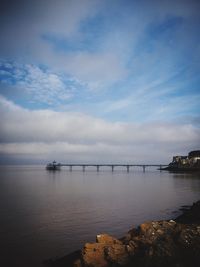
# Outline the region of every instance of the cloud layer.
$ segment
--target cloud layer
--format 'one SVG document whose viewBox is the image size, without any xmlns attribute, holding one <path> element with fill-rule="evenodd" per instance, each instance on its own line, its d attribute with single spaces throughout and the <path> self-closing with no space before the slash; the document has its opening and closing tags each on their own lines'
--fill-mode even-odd
<svg viewBox="0 0 200 267">
<path fill-rule="evenodd" d="M 6 156 L 47 161 L 55 158 L 64 161 L 89 162 L 124 162 L 135 163 L 148 162 L 167 163 L 172 153 L 185 153 L 189 150 L 196 148 L 200 141 L 200 130 L 189 124 L 182 125 L 166 124 L 130 124 L 118 122 L 113 123 L 79 113 L 65 112 L 58 112 L 47 110 L 42 110 L 32 111 L 24 109 L 1 97 L 0 99 L 1 113 L 1 128 L 0 132 L 1 140 L 0 151 L 1 155 Z"/>
<path fill-rule="evenodd" d="M 2 162 L 13 162 L 13 160 L 35 162 L 47 161 L 55 157 L 59 160 L 73 161 L 142 162 L 168 162 L 173 154 L 186 154 L 193 149 L 199 149 L 200 79 L 199 73 L 200 65 L 200 37 L 199 33 L 200 23 L 199 9 L 200 4 L 199 0 L 176 0 L 172 1 L 144 0 L 140 1 L 124 0 L 59 0 L 58 3 L 52 0 L 43 0 L 27 1 L 23 0 L 9 1 L 3 0 L 0 4 L 0 23 L 1 27 L 0 58 L 0 150 Z"/>
</svg>

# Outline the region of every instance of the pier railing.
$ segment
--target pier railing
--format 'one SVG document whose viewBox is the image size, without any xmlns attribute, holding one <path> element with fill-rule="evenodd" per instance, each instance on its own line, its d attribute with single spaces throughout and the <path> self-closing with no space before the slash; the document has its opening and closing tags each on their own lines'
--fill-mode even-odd
<svg viewBox="0 0 200 267">
<path fill-rule="evenodd" d="M 56 166 L 63 167 L 61 166 L 69 167 L 69 170 L 72 171 L 73 169 L 73 167 L 81 167 L 83 171 L 83 173 L 86 169 L 86 167 L 95 167 L 98 173 L 100 171 L 100 167 L 110 167 L 113 173 L 115 167 L 125 167 L 128 173 L 130 169 L 130 168 L 135 167 L 141 167 L 144 173 L 147 167 L 157 167 L 160 172 L 163 168 L 169 166 L 165 164 L 64 164 L 58 163 L 53 165 Z"/>
</svg>

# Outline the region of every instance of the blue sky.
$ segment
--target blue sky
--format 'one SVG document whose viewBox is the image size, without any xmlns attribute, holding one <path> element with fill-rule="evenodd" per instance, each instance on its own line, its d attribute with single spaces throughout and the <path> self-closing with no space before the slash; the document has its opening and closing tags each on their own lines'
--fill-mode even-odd
<svg viewBox="0 0 200 267">
<path fill-rule="evenodd" d="M 104 160 L 115 161 L 167 161 L 175 153 L 187 154 L 190 150 L 199 148 L 200 82 L 200 37 L 199 33 L 200 21 L 200 2 L 193 0 L 169 1 L 85 0 L 38 1 L 1 1 L 0 79 L 1 133 L 0 154 L 3 162 L 33 162 L 39 162 L 52 159 L 52 153 L 56 153 L 58 159 L 64 158 L 69 161 L 100 161 Z M 48 138 L 52 120 L 56 118 L 57 122 L 54 131 L 54 138 Z M 155 150 L 154 158 L 146 153 L 148 147 Z M 35 132 L 35 139 L 27 129 L 28 128 Z M 147 133 L 141 138 L 141 129 Z M 46 133 L 44 128 L 42 124 L 46 124 Z M 116 127 L 119 132 L 115 134 Z M 16 123 L 20 121 L 20 126 Z"/>
</svg>

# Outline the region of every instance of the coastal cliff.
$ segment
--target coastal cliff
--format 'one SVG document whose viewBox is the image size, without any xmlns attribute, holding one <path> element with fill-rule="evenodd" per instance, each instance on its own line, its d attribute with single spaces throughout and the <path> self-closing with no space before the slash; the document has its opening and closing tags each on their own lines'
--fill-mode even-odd
<svg viewBox="0 0 200 267">
<path fill-rule="evenodd" d="M 133 266 L 140 267 L 158 267 L 162 266 L 167 267 L 180 267 L 199 266 L 200 258 L 200 200 L 192 205 L 189 209 L 184 210 L 183 214 L 173 220 L 169 220 L 146 222 L 140 225 L 139 227 L 131 229 L 123 238 L 118 239 L 107 234 L 101 234 L 96 236 L 96 243 L 86 243 L 84 247 L 80 250 L 70 254 L 60 259 L 47 261 L 45 266 L 58 267 L 64 266 L 69 267 L 116 267 L 123 266 L 128 267 Z"/>
<path fill-rule="evenodd" d="M 188 156 L 174 156 L 172 162 L 170 162 L 168 166 L 164 168 L 162 168 L 162 170 L 166 170 L 174 172 L 200 172 L 200 150 L 196 150 L 188 153 Z"/>
</svg>

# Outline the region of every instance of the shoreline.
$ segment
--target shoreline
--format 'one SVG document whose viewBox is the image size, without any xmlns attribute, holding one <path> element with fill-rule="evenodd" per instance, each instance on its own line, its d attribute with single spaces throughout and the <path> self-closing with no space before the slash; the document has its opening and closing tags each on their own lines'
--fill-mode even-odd
<svg viewBox="0 0 200 267">
<path fill-rule="evenodd" d="M 180 172 L 180 173 L 184 172 L 188 173 L 193 172 L 191 173 L 195 172 L 199 173 L 200 172 L 200 168 L 198 167 L 181 167 L 167 166 L 169 167 L 162 168 L 159 170 L 173 172 L 177 173 Z"/>
<path fill-rule="evenodd" d="M 73 252 L 59 259 L 51 259 L 44 262 L 44 266 L 49 267 L 121 267 L 119 266 L 129 267 L 133 266 L 140 267 L 158 267 L 162 266 L 171 267 L 181 267 L 198 266 L 198 262 L 200 261 L 200 200 L 189 206 L 184 206 L 181 208 L 182 214 L 175 218 L 170 220 L 154 221 L 146 222 L 140 225 L 136 228 L 130 229 L 126 235 L 119 239 L 106 234 L 100 234 L 96 236 L 96 243 L 86 243 L 82 249 Z"/>
</svg>

